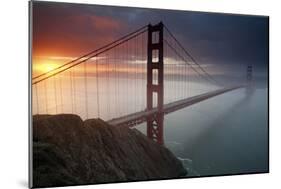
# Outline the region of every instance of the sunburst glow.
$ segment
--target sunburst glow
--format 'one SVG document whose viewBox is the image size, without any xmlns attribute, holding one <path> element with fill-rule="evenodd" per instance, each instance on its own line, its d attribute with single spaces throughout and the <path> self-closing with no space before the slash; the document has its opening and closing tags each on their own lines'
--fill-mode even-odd
<svg viewBox="0 0 281 189">
<path fill-rule="evenodd" d="M 47 72 L 51 71 L 60 66 L 59 64 L 54 61 L 48 60 L 44 61 L 43 61 L 36 64 L 34 64 L 34 70 L 36 70 L 38 72 Z"/>
</svg>

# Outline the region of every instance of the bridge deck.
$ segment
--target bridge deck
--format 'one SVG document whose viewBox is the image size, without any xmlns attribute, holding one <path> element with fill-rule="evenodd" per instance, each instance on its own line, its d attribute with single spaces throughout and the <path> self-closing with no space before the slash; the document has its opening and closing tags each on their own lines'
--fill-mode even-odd
<svg viewBox="0 0 281 189">
<path fill-rule="evenodd" d="M 239 88 L 246 87 L 243 85 L 240 86 L 238 86 L 226 88 L 221 89 L 195 96 L 180 100 L 170 103 L 164 105 L 163 110 L 164 114 L 172 113 L 173 112 L 186 107 L 202 101 L 213 97 Z M 146 110 L 127 115 L 122 117 L 113 119 L 108 121 L 109 124 L 116 126 L 126 126 L 131 127 L 141 123 L 145 122 L 147 117 L 153 114 L 157 113 L 158 109 L 154 107 L 154 109 L 148 111 Z"/>
</svg>

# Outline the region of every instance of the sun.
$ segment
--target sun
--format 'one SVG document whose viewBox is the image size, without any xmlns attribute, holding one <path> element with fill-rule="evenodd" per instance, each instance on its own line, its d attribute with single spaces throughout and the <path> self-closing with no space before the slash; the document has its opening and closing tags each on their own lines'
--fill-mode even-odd
<svg viewBox="0 0 281 189">
<path fill-rule="evenodd" d="M 35 66 L 35 70 L 36 70 L 43 73 L 52 71 L 53 70 L 58 67 L 59 67 L 59 64 L 53 61 L 47 60 L 36 64 Z"/>
<path fill-rule="evenodd" d="M 58 67 L 58 65 L 54 63 L 47 63 L 42 65 L 42 70 L 46 72 L 48 72 L 52 70 L 53 70 Z"/>
</svg>

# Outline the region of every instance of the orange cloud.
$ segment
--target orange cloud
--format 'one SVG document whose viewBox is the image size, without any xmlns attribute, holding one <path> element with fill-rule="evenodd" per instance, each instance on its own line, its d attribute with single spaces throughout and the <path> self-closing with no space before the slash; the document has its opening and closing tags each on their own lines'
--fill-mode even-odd
<svg viewBox="0 0 281 189">
<path fill-rule="evenodd" d="M 124 28 L 124 24 L 117 20 L 111 19 L 113 18 L 105 17 L 104 17 L 92 15 L 91 17 L 90 15 L 90 18 L 95 26 L 95 28 L 103 31 L 110 30 L 118 30 L 122 28 L 123 26 Z"/>
</svg>

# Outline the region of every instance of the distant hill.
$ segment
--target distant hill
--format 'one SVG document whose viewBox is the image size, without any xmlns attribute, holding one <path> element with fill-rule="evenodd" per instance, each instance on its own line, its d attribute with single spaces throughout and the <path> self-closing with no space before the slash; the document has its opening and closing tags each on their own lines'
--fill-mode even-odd
<svg viewBox="0 0 281 189">
<path fill-rule="evenodd" d="M 63 114 L 59 115 L 39 115 L 33 116 L 33 187 L 44 187 L 100 183 L 129 181 L 146 180 L 166 178 L 175 178 L 187 175 L 186 171 L 179 160 L 166 148 L 150 140 L 138 130 L 124 127 L 114 127 L 99 119 L 95 119 L 87 120 L 83 122 L 79 116 L 70 114 Z"/>
</svg>

